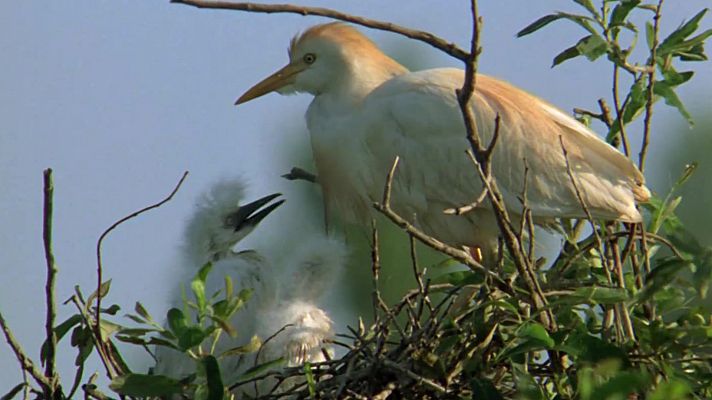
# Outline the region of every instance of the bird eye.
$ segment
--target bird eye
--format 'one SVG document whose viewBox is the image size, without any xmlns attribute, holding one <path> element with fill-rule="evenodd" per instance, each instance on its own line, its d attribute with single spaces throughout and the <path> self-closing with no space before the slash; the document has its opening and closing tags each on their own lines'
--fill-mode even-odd
<svg viewBox="0 0 712 400">
<path fill-rule="evenodd" d="M 311 64 L 315 62 L 316 58 L 315 54 L 311 53 L 308 53 L 304 55 L 303 59 L 307 64 Z"/>
</svg>

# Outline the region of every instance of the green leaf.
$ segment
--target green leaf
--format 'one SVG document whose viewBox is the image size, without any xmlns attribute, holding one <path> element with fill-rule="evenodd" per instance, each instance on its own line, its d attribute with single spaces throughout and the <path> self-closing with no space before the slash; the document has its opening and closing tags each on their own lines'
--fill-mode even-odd
<svg viewBox="0 0 712 400">
<path fill-rule="evenodd" d="M 24 382 L 17 385 L 11 389 L 6 394 L 1 397 L 0 396 L 0 400 L 10 400 L 12 399 L 25 388 L 26 384 Z"/>
<path fill-rule="evenodd" d="M 209 273 L 212 268 L 212 263 L 206 263 L 199 271 L 191 282 L 191 288 L 194 294 L 197 301 L 198 310 L 201 315 L 205 313 L 206 305 L 205 285 L 207 277 Z"/>
<path fill-rule="evenodd" d="M 497 357 L 500 361 L 518 355 L 530 352 L 553 348 L 555 345 L 555 341 L 551 338 L 546 330 L 541 324 L 535 323 L 528 323 L 522 327 L 518 333 L 518 336 L 522 339 L 520 343 L 501 352 Z"/>
<path fill-rule="evenodd" d="M 542 343 L 547 347 L 553 347 L 555 344 L 554 340 L 551 338 L 546 330 L 541 324 L 537 323 L 529 323 L 522 328 L 519 333 L 520 337 L 524 338 L 538 341 Z"/>
<path fill-rule="evenodd" d="M 184 351 L 192 348 L 201 344 L 206 337 L 209 336 L 209 332 L 204 330 L 197 326 L 189 326 L 183 331 L 178 335 L 178 347 Z"/>
<path fill-rule="evenodd" d="M 552 65 L 552 68 L 570 59 L 572 59 L 581 55 L 581 51 L 578 46 L 578 44 L 570 47 L 564 50 L 554 57 Z"/>
<path fill-rule="evenodd" d="M 597 337 L 591 335 L 583 331 L 578 332 L 574 332 L 563 341 L 560 345 L 556 346 L 556 350 L 564 351 L 576 360 L 576 362 L 593 365 L 605 360 L 616 360 L 622 366 L 627 367 L 630 363 L 626 352 L 622 349 Z"/>
<path fill-rule="evenodd" d="M 136 315 L 130 314 L 126 314 L 125 317 L 126 317 L 137 323 L 142 324 L 146 324 L 147 322 L 147 321 L 140 317 Z"/>
<path fill-rule="evenodd" d="M 117 334 L 116 339 L 122 342 L 127 343 L 139 345 L 143 345 L 148 344 L 147 340 L 141 337 L 135 336 L 129 336 L 125 335 Z"/>
<path fill-rule="evenodd" d="M 580 15 L 561 12 L 557 12 L 557 13 L 544 16 L 538 19 L 517 33 L 516 37 L 522 37 L 532 33 L 555 21 L 562 19 L 566 19 L 576 23 L 588 31 L 592 34 L 596 34 L 596 32 L 589 23 L 593 21 L 590 17 Z"/>
<path fill-rule="evenodd" d="M 249 380 L 250 379 L 261 374 L 262 373 L 275 368 L 282 366 L 285 362 L 284 358 L 279 358 L 274 360 L 262 363 L 247 370 L 241 375 L 239 381 Z"/>
<path fill-rule="evenodd" d="M 56 337 L 57 343 L 61 342 L 60 341 L 72 327 L 82 322 L 82 317 L 78 314 L 74 314 L 60 324 L 54 327 L 53 331 Z M 40 357 L 42 365 L 46 362 L 47 353 L 49 350 L 49 343 L 46 339 L 41 348 Z"/>
<path fill-rule="evenodd" d="M 562 302 L 565 304 L 580 304 L 584 303 L 591 304 L 614 304 L 627 301 L 629 298 L 627 291 L 623 288 L 617 288 L 594 286 L 587 287 L 580 287 L 575 290 L 574 293 L 564 296 L 556 302 Z"/>
<path fill-rule="evenodd" d="M 628 399 L 630 394 L 646 390 L 650 385 L 650 378 L 648 374 L 630 371 L 621 371 L 610 379 L 593 390 L 591 394 L 591 399 Z"/>
<path fill-rule="evenodd" d="M 108 293 L 110 289 L 111 282 L 111 278 L 101 284 L 99 289 L 100 297 L 103 299 Z M 89 297 L 86 302 L 87 306 L 91 305 L 97 296 L 97 291 L 94 291 Z"/>
<path fill-rule="evenodd" d="M 666 104 L 670 106 L 675 107 L 682 116 L 687 120 L 688 124 L 693 125 L 693 120 L 691 114 L 687 110 L 684 105 L 675 92 L 673 88 L 674 86 L 669 85 L 666 81 L 659 81 L 654 84 L 653 90 L 655 94 L 660 96 L 664 98 Z"/>
<path fill-rule="evenodd" d="M 654 26 L 649 20 L 645 22 L 646 42 L 649 50 L 652 50 L 654 43 L 655 37 L 655 33 Z"/>
<path fill-rule="evenodd" d="M 593 34 L 583 39 L 577 44 L 577 48 L 580 50 L 581 54 L 585 55 L 590 62 L 595 60 L 608 51 L 609 47 L 608 43 L 604 38 L 597 34 Z"/>
<path fill-rule="evenodd" d="M 109 386 L 112 390 L 119 394 L 127 396 L 145 397 L 164 396 L 181 393 L 182 391 L 182 386 L 179 381 L 173 379 L 166 376 L 158 375 L 134 374 L 132 373 L 114 378 Z"/>
<path fill-rule="evenodd" d="M 162 339 L 157 337 L 152 337 L 148 340 L 147 344 L 152 345 L 162 346 L 172 348 L 178 350 L 177 346 L 173 343 L 167 340 Z"/>
<path fill-rule="evenodd" d="M 470 382 L 472 393 L 472 399 L 483 400 L 504 400 L 504 398 L 492 382 L 492 381 L 486 378 L 473 378 Z"/>
<path fill-rule="evenodd" d="M 102 319 L 99 326 L 101 335 L 104 340 L 108 339 L 111 335 L 120 330 L 124 328 L 124 327 L 108 320 Z"/>
<path fill-rule="evenodd" d="M 680 26 L 679 28 L 674 31 L 664 40 L 660 44 L 658 48 L 658 54 L 662 56 L 669 53 L 677 46 L 681 44 L 684 40 L 698 29 L 699 23 L 709 9 L 704 9 L 698 13 L 689 21 Z"/>
<path fill-rule="evenodd" d="M 225 390 L 222 380 L 220 369 L 217 359 L 211 355 L 207 355 L 201 360 L 206 373 L 207 386 L 208 390 L 207 400 L 223 400 L 224 396 Z"/>
<path fill-rule="evenodd" d="M 681 61 L 706 61 L 708 58 L 705 52 L 705 47 L 702 43 L 689 48 L 685 51 L 679 51 L 677 54 Z"/>
<path fill-rule="evenodd" d="M 142 336 L 148 333 L 152 332 L 156 332 L 156 329 L 150 328 L 122 328 L 118 333 L 123 335 L 130 336 Z"/>
<path fill-rule="evenodd" d="M 638 79 L 631 87 L 629 94 L 629 98 L 626 105 L 623 110 L 622 117 L 622 122 L 624 126 L 636 119 L 642 114 L 645 105 L 647 101 L 646 91 L 646 87 L 643 79 Z M 616 118 L 607 137 L 607 141 L 610 142 L 620 130 L 620 124 L 618 119 Z"/>
<path fill-rule="evenodd" d="M 262 346 L 262 342 L 260 338 L 256 335 L 251 338 L 249 343 L 244 345 L 232 348 L 224 352 L 220 356 L 221 358 L 230 356 L 247 354 L 255 352 Z"/>
<path fill-rule="evenodd" d="M 188 323 L 186 318 L 184 314 L 180 309 L 176 308 L 171 308 L 167 314 L 167 318 L 169 327 L 177 337 L 182 332 L 187 329 Z"/>
<path fill-rule="evenodd" d="M 670 67 L 662 71 L 662 73 L 665 78 L 665 82 L 669 85 L 673 87 L 678 86 L 688 81 L 693 77 L 694 73 L 693 71 L 677 72 L 674 68 Z"/>
<path fill-rule="evenodd" d="M 623 0 L 616 6 L 611 14 L 609 21 L 609 26 L 613 27 L 623 25 L 629 13 L 639 4 L 641 0 Z"/>
<path fill-rule="evenodd" d="M 690 267 L 691 263 L 686 260 L 682 260 L 675 258 L 671 258 L 660 263 L 646 276 L 644 289 L 638 294 L 637 302 L 643 302 L 647 300 L 660 290 L 672 282 L 679 272 Z"/>
<path fill-rule="evenodd" d="M 559 19 L 564 18 L 560 15 L 556 14 L 549 14 L 551 15 L 546 15 L 538 19 L 529 25 L 518 32 L 516 36 L 521 37 L 528 35 Z"/>
<path fill-rule="evenodd" d="M 591 0 L 574 0 L 574 2 L 582 6 L 594 16 L 598 16 L 598 12 L 594 6 Z"/>
<path fill-rule="evenodd" d="M 210 319 L 219 325 L 221 329 L 225 331 L 229 336 L 233 338 L 237 336 L 237 332 L 233 326 L 225 319 L 221 318 L 217 316 L 210 316 Z"/>
<path fill-rule="evenodd" d="M 75 359 L 75 366 L 79 367 L 84 364 L 84 363 L 92 353 L 94 349 L 94 343 L 89 336 L 89 340 L 81 344 L 78 348 L 78 353 Z"/>
<path fill-rule="evenodd" d="M 102 308 L 101 311 L 102 313 L 110 315 L 116 315 L 116 313 L 120 310 L 120 306 L 116 304 L 114 304 L 107 308 Z"/>
<path fill-rule="evenodd" d="M 224 279 L 225 285 L 225 299 L 229 300 L 232 298 L 234 291 L 234 287 L 232 278 L 228 275 L 225 275 Z"/>
<path fill-rule="evenodd" d="M 687 383 L 683 380 L 673 378 L 666 381 L 662 381 L 648 398 L 648 400 L 658 400 L 681 399 L 693 398 L 692 397 L 693 392 Z"/>
<path fill-rule="evenodd" d="M 214 317 L 221 318 L 225 318 L 229 317 L 230 306 L 230 302 L 227 300 L 220 300 L 212 305 Z"/>
<path fill-rule="evenodd" d="M 140 302 L 136 302 L 134 309 L 138 315 L 139 315 L 143 318 L 148 321 L 153 321 L 152 317 L 151 316 L 145 308 Z"/>
<path fill-rule="evenodd" d="M 253 293 L 253 289 L 247 288 L 249 289 L 244 289 L 239 292 L 237 296 L 238 301 L 239 305 L 236 309 L 238 309 L 242 307 L 242 305 L 250 299 Z"/>
<path fill-rule="evenodd" d="M 455 271 L 437 276 L 433 281 L 433 283 L 448 283 L 455 286 L 463 286 L 473 284 L 481 284 L 484 282 L 485 278 L 484 274 L 478 271 L 471 271 Z"/>
</svg>

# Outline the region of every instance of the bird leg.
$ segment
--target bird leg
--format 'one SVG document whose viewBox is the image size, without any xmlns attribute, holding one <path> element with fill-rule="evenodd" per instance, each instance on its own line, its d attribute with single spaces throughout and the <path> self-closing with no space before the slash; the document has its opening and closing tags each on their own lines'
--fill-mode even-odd
<svg viewBox="0 0 712 400">
<path fill-rule="evenodd" d="M 282 177 L 288 180 L 303 180 L 314 183 L 318 183 L 318 176 L 310 172 L 298 167 L 293 167 L 287 174 L 283 174 Z"/>
<path fill-rule="evenodd" d="M 467 249 L 470 254 L 473 258 L 474 260 L 481 264 L 483 263 L 484 258 L 482 248 L 479 246 L 474 246 L 472 247 L 467 247 Z"/>
</svg>

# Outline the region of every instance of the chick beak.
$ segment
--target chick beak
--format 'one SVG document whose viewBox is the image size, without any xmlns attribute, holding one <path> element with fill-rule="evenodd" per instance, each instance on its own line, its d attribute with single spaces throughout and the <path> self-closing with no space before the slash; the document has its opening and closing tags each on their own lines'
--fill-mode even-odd
<svg viewBox="0 0 712 400">
<path fill-rule="evenodd" d="M 294 83 L 296 78 L 296 75 L 304 70 L 305 66 L 300 63 L 291 63 L 276 72 L 258 83 L 245 92 L 234 104 L 238 105 L 262 96 L 273 91 L 279 90 L 281 88 Z"/>
</svg>

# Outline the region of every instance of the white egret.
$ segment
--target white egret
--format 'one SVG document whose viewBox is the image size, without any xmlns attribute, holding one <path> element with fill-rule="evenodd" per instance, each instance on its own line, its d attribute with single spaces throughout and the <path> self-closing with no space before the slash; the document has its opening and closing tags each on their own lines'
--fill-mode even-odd
<svg viewBox="0 0 712 400">
<path fill-rule="evenodd" d="M 496 222 L 488 204 L 463 215 L 445 215 L 442 210 L 474 202 L 483 189 L 480 177 L 463 151 L 469 147 L 455 91 L 463 85 L 464 71 L 457 69 L 445 68 L 411 72 L 385 54 L 370 40 L 353 27 L 338 22 L 315 26 L 294 37 L 289 48 L 289 64 L 251 88 L 236 101 L 241 104 L 273 91 L 281 93 L 306 92 L 314 96 L 306 114 L 316 168 L 328 211 L 353 221 L 369 221 L 372 202 L 381 198 L 386 174 L 397 155 L 401 161 L 393 183 L 392 204 L 396 212 L 414 222 L 427 233 L 453 245 L 491 248 L 499 233 Z M 503 81 L 479 74 L 471 105 L 480 135 L 486 144 L 492 138 L 496 114 L 501 116 L 500 137 L 493 154 L 492 169 L 509 211 L 516 217 L 523 212 L 519 198 L 524 184 L 525 159 L 529 169 L 527 198 L 536 223 L 545 223 L 556 218 L 586 218 L 567 170 L 560 139 L 567 150 L 572 172 L 587 207 L 594 218 L 636 222 L 642 220 L 635 201 L 646 201 L 650 195 L 641 172 L 623 155 L 582 124 L 548 103 Z"/>
<path fill-rule="evenodd" d="M 249 250 L 235 251 L 234 247 L 246 236 L 269 214 L 282 204 L 283 200 L 274 201 L 280 194 L 269 195 L 244 205 L 244 186 L 240 180 L 226 180 L 217 183 L 200 199 L 186 227 L 182 256 L 185 263 L 194 268 L 202 266 L 205 262 L 213 262 L 213 268 L 206 285 L 206 293 L 212 294 L 224 286 L 224 275 L 229 275 L 239 288 L 253 289 L 252 295 L 243 308 L 235 313 L 231 322 L 238 335 L 234 338 L 222 334 L 215 348 L 215 354 L 219 355 L 225 351 L 250 342 L 254 335 L 263 341 L 259 360 L 255 359 L 256 353 L 219 358 L 225 382 L 234 382 L 243 372 L 257 364 L 283 358 L 287 366 L 297 366 L 309 362 L 325 361 L 324 351 L 333 352 L 329 341 L 334 336 L 333 323 L 328 313 L 324 298 L 336 284 L 346 262 L 346 247 L 341 241 L 323 234 L 306 232 L 301 225 L 295 233 L 295 248 L 277 249 L 273 245 L 263 251 Z M 195 372 L 195 363 L 182 353 L 163 346 L 157 348 L 155 373 L 181 379 Z M 270 389 L 276 383 L 264 381 L 259 386 Z M 244 390 L 251 392 L 255 385 L 245 385 Z M 284 389 L 295 382 L 289 382 L 279 387 Z"/>
</svg>

